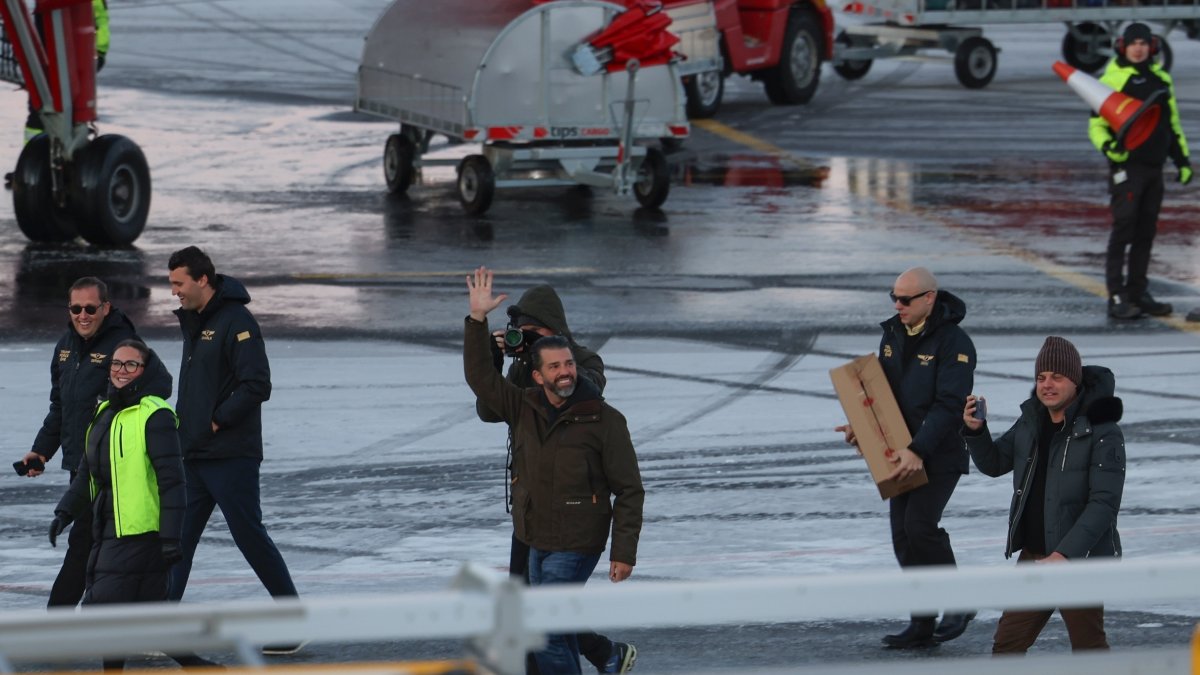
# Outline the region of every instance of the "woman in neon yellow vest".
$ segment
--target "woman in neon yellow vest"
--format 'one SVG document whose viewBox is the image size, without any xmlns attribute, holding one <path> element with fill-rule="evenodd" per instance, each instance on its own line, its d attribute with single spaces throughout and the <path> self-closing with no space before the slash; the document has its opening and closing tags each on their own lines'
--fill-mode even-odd
<svg viewBox="0 0 1200 675">
<path fill-rule="evenodd" d="M 93 515 L 93 545 L 88 564 L 84 605 L 95 604 L 166 601 L 169 566 L 180 559 L 179 538 L 185 503 L 184 477 L 175 414 L 165 399 L 171 395 L 172 377 L 155 353 L 136 338 L 120 342 L 110 358 L 110 391 L 99 405 L 86 435 L 84 455 L 74 481 L 58 504 L 50 530 L 51 544 L 70 522 L 90 508 Z M 105 660 L 105 669 L 123 664 L 123 660 Z"/>
</svg>

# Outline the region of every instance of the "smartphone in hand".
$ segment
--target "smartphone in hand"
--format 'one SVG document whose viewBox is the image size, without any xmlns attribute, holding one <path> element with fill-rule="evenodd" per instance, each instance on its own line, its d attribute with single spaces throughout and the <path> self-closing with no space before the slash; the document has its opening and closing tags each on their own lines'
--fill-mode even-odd
<svg viewBox="0 0 1200 675">
<path fill-rule="evenodd" d="M 19 476 L 23 476 L 27 475 L 29 470 L 44 471 L 45 467 L 44 463 L 40 460 L 35 458 L 26 462 L 19 460 L 13 463 L 14 468 Z"/>
<path fill-rule="evenodd" d="M 973 418 L 982 421 L 986 421 L 987 410 L 986 399 L 980 397 L 975 400 L 976 406 L 973 412 Z"/>
</svg>

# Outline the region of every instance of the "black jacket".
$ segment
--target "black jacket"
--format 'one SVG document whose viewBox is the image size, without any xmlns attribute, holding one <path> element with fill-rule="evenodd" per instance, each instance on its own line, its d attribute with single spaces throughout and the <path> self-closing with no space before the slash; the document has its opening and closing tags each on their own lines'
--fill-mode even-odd
<svg viewBox="0 0 1200 675">
<path fill-rule="evenodd" d="M 1122 401 L 1114 396 L 1115 379 L 1110 369 L 1087 365 L 1083 370 L 1082 390 L 1066 413 L 1067 434 L 1059 434 L 1051 446 L 1046 477 L 1044 511 L 1046 553 L 1058 552 L 1070 559 L 1100 556 L 1121 556 L 1121 545 L 1116 526 L 1123 490 L 1126 462 L 1123 435 L 1118 425 L 1123 411 Z M 1036 459 L 1040 418 L 1048 414 L 1034 393 L 1021 407 L 1021 416 L 1008 431 L 993 441 L 986 426 L 977 433 L 963 432 L 963 439 L 981 473 L 995 477 L 1013 472 L 1014 492 L 1010 507 L 1009 532 L 1005 556 L 1024 548 L 1020 520 L 1025 507 Z"/>
<path fill-rule="evenodd" d="M 508 310 L 510 314 L 526 315 L 532 317 L 569 341 L 577 364 L 577 374 L 580 378 L 590 380 L 602 395 L 606 382 L 603 361 L 597 353 L 575 342 L 566 320 L 561 300 L 550 285 L 538 285 L 527 290 L 513 307 Z M 528 355 L 514 358 L 506 377 L 508 381 L 521 388 L 533 387 L 532 368 Z M 493 423 L 503 421 L 499 414 L 487 408 L 481 401 L 476 400 L 477 416 L 483 421 Z M 502 369 L 504 355 L 491 341 L 493 361 L 498 371 Z"/>
<path fill-rule="evenodd" d="M 156 411 L 147 421 L 145 435 L 147 456 L 153 468 L 159 496 L 159 531 L 117 538 L 113 515 L 109 431 L 113 418 L 118 411 L 138 404 L 145 395 L 154 395 L 167 400 L 171 394 L 172 377 L 153 351 L 142 376 L 122 389 L 110 387 L 107 396 L 111 404 L 96 416 L 86 450 L 77 475 L 55 509 L 56 513 L 67 512 L 77 519 L 90 508 L 93 543 L 87 570 L 87 594 L 83 602 L 130 602 L 144 600 L 165 600 L 164 589 L 151 588 L 145 581 L 150 576 L 165 574 L 166 566 L 161 557 L 161 539 L 180 539 L 185 503 L 185 481 L 174 414 L 167 410 Z M 97 490 L 95 500 L 90 495 L 90 479 L 94 479 Z"/>
<path fill-rule="evenodd" d="M 928 473 L 967 473 L 969 469 L 968 455 L 959 439 L 962 412 L 966 398 L 972 392 L 976 353 L 972 341 L 959 326 L 966 313 L 963 301 L 947 291 L 938 291 L 935 303 L 922 334 L 913 345 L 910 353 L 905 353 L 905 328 L 897 315 L 882 323 L 883 330 L 879 358 L 913 439 L 909 448 L 921 457 Z"/>
<path fill-rule="evenodd" d="M 251 299 L 244 286 L 234 278 L 218 274 L 215 278 L 215 294 L 202 312 L 175 310 L 184 337 L 177 407 L 180 423 L 179 435 L 185 460 L 239 457 L 263 458 L 261 414 L 261 404 L 269 399 L 271 391 L 270 368 L 260 328 L 247 306 Z M 212 430 L 213 421 L 220 427 L 215 434 Z"/>
<path fill-rule="evenodd" d="M 32 451 L 48 459 L 54 456 L 60 446 L 63 450 L 62 468 L 72 472 L 76 470 L 82 457 L 85 433 L 99 400 L 105 393 L 109 385 L 109 360 L 117 344 L 126 339 L 136 337 L 136 331 L 131 321 L 117 308 L 111 306 L 109 314 L 91 339 L 85 341 L 71 325 L 57 343 L 52 358 L 50 370 L 51 374 L 50 408 L 33 443 Z"/>
</svg>

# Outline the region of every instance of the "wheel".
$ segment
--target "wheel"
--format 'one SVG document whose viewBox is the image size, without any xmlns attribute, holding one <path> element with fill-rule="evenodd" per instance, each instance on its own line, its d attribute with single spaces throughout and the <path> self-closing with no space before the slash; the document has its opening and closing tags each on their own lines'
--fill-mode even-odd
<svg viewBox="0 0 1200 675">
<path fill-rule="evenodd" d="M 391 134 L 386 141 L 383 162 L 384 175 L 389 194 L 404 194 L 414 181 L 416 171 L 414 163 L 416 156 L 416 146 L 408 134 Z"/>
<path fill-rule="evenodd" d="M 690 118 L 710 118 L 714 116 L 719 108 L 724 92 L 724 77 L 720 70 L 699 73 L 688 79 L 684 86 L 687 99 L 687 113 Z"/>
<path fill-rule="evenodd" d="M 12 188 L 15 218 L 21 231 L 30 240 L 36 242 L 66 241 L 75 238 L 78 228 L 75 216 L 70 210 L 56 205 L 52 193 L 50 153 L 50 140 L 44 133 L 30 140 L 21 151 L 14 172 Z"/>
<path fill-rule="evenodd" d="M 470 155 L 462 159 L 458 167 L 458 178 L 457 183 L 459 198 L 466 212 L 472 215 L 480 215 L 487 211 L 494 197 L 495 185 L 495 178 L 493 170 L 487 159 L 481 155 Z"/>
<path fill-rule="evenodd" d="M 1173 51 L 1168 42 L 1161 36 L 1155 36 L 1159 44 L 1159 49 L 1154 59 L 1164 71 L 1170 71 L 1173 64 Z"/>
<path fill-rule="evenodd" d="M 658 208 L 664 203 L 668 196 L 670 188 L 669 166 L 664 154 L 656 148 L 648 148 L 647 153 L 638 169 L 633 189 L 636 198 L 640 205 L 647 208 Z"/>
<path fill-rule="evenodd" d="M 764 74 L 763 82 L 767 94 L 772 103 L 786 105 L 807 103 L 815 93 L 819 83 L 821 59 L 821 31 L 818 21 L 808 12 L 794 12 L 789 17 L 781 50 L 779 63 Z"/>
<path fill-rule="evenodd" d="M 958 47 L 955 54 L 955 73 L 960 83 L 965 87 L 972 89 L 984 88 L 994 77 L 997 66 L 997 51 L 990 41 L 982 37 L 974 36 L 963 41 Z"/>
<path fill-rule="evenodd" d="M 1105 66 L 1109 58 L 1107 47 L 1111 46 L 1111 36 L 1105 27 L 1091 22 L 1084 22 L 1076 25 L 1067 32 L 1063 39 L 1062 46 L 1062 55 L 1068 64 L 1086 73 L 1095 73 Z"/>
<path fill-rule="evenodd" d="M 77 180 L 73 187 L 72 205 L 78 218 L 79 234 L 90 243 L 101 245 L 125 245 L 134 242 L 145 228 L 151 202 L 151 182 L 148 164 L 139 146 L 127 137 L 112 134 L 99 136 L 78 153 L 75 160 Z"/>
<path fill-rule="evenodd" d="M 849 81 L 858 80 L 867 74 L 871 67 L 872 62 L 869 58 L 864 60 L 845 60 L 838 63 L 833 68 L 840 76 Z M 849 47 L 854 46 L 852 38 L 842 30 L 838 35 L 834 42 Z"/>
</svg>

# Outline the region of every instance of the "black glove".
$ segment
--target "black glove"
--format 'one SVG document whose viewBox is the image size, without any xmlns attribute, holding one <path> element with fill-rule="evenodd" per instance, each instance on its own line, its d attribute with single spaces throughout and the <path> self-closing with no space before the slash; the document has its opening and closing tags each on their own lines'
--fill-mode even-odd
<svg viewBox="0 0 1200 675">
<path fill-rule="evenodd" d="M 57 536 L 63 532 L 70 524 L 72 520 L 71 515 L 61 512 L 57 512 L 55 517 L 50 524 L 49 529 L 49 540 L 53 548 L 56 547 Z"/>
<path fill-rule="evenodd" d="M 100 72 L 103 68 L 105 64 L 106 59 L 106 55 L 103 53 L 98 53 L 96 60 L 96 73 Z"/>
<path fill-rule="evenodd" d="M 182 553 L 179 539 L 169 538 L 160 538 L 161 550 L 164 561 L 168 567 L 182 560 Z"/>
</svg>

